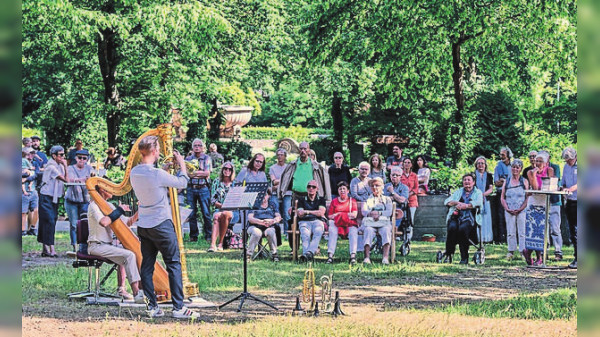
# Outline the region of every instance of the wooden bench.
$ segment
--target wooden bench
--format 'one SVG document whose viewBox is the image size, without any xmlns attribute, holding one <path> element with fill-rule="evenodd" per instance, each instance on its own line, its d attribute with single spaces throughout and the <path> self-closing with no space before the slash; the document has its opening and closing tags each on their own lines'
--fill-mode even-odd
<svg viewBox="0 0 600 337">
<path fill-rule="evenodd" d="M 297 200 L 294 205 L 294 215 L 292 225 L 292 229 L 287 231 L 288 235 L 294 233 L 294 235 L 291 235 L 292 245 L 292 260 L 297 262 L 298 256 L 298 243 L 300 239 L 300 232 L 298 228 Z M 396 237 L 397 237 L 403 234 L 401 232 L 397 232 L 395 224 L 396 222 L 396 203 L 393 203 L 391 223 L 392 225 L 392 237 L 390 251 L 390 260 L 392 264 L 395 260 L 396 252 Z M 363 236 L 362 220 L 363 218 L 361 210 L 362 208 L 363 202 L 357 202 L 358 209 L 357 220 L 359 227 L 359 236 Z M 329 209 L 330 201 L 327 201 L 327 210 Z M 328 231 L 324 231 L 323 236 L 328 235 Z"/>
</svg>

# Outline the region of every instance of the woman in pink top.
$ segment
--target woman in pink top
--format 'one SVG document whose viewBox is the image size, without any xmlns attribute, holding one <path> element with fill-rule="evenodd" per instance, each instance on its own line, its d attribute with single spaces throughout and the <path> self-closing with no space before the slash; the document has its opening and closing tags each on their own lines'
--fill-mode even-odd
<svg viewBox="0 0 600 337">
<path fill-rule="evenodd" d="M 402 164 L 403 172 L 401 176 L 401 182 L 409 188 L 408 207 L 409 205 L 411 216 L 411 222 L 414 226 L 414 217 L 416 210 L 418 206 L 418 200 L 417 196 L 419 183 L 417 174 L 412 171 L 413 164 L 411 158 L 405 157 Z"/>
</svg>

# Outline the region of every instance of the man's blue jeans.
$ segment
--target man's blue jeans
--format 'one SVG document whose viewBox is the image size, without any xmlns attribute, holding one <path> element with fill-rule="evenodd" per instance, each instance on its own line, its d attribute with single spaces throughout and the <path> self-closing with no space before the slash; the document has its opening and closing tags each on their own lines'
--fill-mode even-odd
<svg viewBox="0 0 600 337">
<path fill-rule="evenodd" d="M 187 188 L 187 199 L 188 203 L 192 208 L 192 212 L 189 219 L 190 233 L 190 238 L 196 238 L 199 236 L 198 221 L 197 223 L 198 215 L 198 203 L 202 214 L 203 224 L 203 235 L 206 240 L 211 239 L 212 233 L 212 225 L 210 207 L 210 190 L 207 186 L 199 189 Z"/>
<path fill-rule="evenodd" d="M 285 195 L 283 198 L 283 203 L 282 201 L 283 207 L 283 212 L 281 215 L 283 220 L 284 226 L 284 230 L 286 233 L 289 229 L 289 221 L 291 218 L 289 213 L 288 212 L 292 206 L 291 204 L 292 202 L 292 195 Z"/>
<path fill-rule="evenodd" d="M 84 202 L 72 202 L 66 199 L 65 200 L 65 209 L 69 220 L 70 226 L 70 237 L 71 245 L 77 245 L 77 222 L 80 218 L 80 215 L 87 212 L 88 203 Z"/>
<path fill-rule="evenodd" d="M 172 220 L 166 220 L 152 228 L 146 228 L 138 227 L 138 235 L 140 239 L 140 246 L 142 257 L 140 272 L 142 287 L 149 301 L 149 307 L 153 308 L 157 306 L 157 300 L 152 278 L 154 273 L 154 268 L 158 252 L 160 251 L 168 273 L 170 290 L 174 309 L 177 310 L 181 309 L 183 305 L 183 295 L 182 274 L 179 247 Z"/>
</svg>

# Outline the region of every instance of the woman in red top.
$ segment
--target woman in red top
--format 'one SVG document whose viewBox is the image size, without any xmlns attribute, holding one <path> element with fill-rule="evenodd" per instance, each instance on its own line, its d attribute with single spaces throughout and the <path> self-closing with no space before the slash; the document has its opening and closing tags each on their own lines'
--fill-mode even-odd
<svg viewBox="0 0 600 337">
<path fill-rule="evenodd" d="M 345 237 L 347 236 L 349 240 L 350 260 L 350 264 L 356 264 L 356 254 L 358 242 L 358 225 L 356 220 L 358 213 L 357 201 L 349 196 L 349 184 L 345 181 L 338 182 L 338 193 L 339 197 L 332 200 L 328 212 L 329 223 L 328 256 L 326 263 L 333 263 L 333 259 L 337 244 L 338 235 Z"/>
<path fill-rule="evenodd" d="M 416 210 L 418 206 L 418 199 L 417 197 L 419 185 L 418 178 L 417 174 L 412 171 L 413 164 L 411 159 L 405 156 L 402 167 L 403 169 L 403 173 L 401 176 L 401 182 L 409 188 L 409 192 L 408 205 L 410 209 L 411 222 L 414 226 L 414 217 Z"/>
</svg>

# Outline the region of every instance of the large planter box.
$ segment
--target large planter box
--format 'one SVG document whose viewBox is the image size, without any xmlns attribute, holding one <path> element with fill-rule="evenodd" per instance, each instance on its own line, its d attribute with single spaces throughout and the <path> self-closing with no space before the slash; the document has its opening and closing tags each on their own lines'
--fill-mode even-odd
<svg viewBox="0 0 600 337">
<path fill-rule="evenodd" d="M 413 238 L 413 240 L 420 241 L 423 234 L 434 234 L 436 237 L 436 241 L 446 242 L 446 232 L 447 228 L 446 221 L 446 217 L 448 210 L 443 202 L 449 196 L 445 195 L 428 195 L 418 197 L 419 206 L 416 211 Z"/>
</svg>

